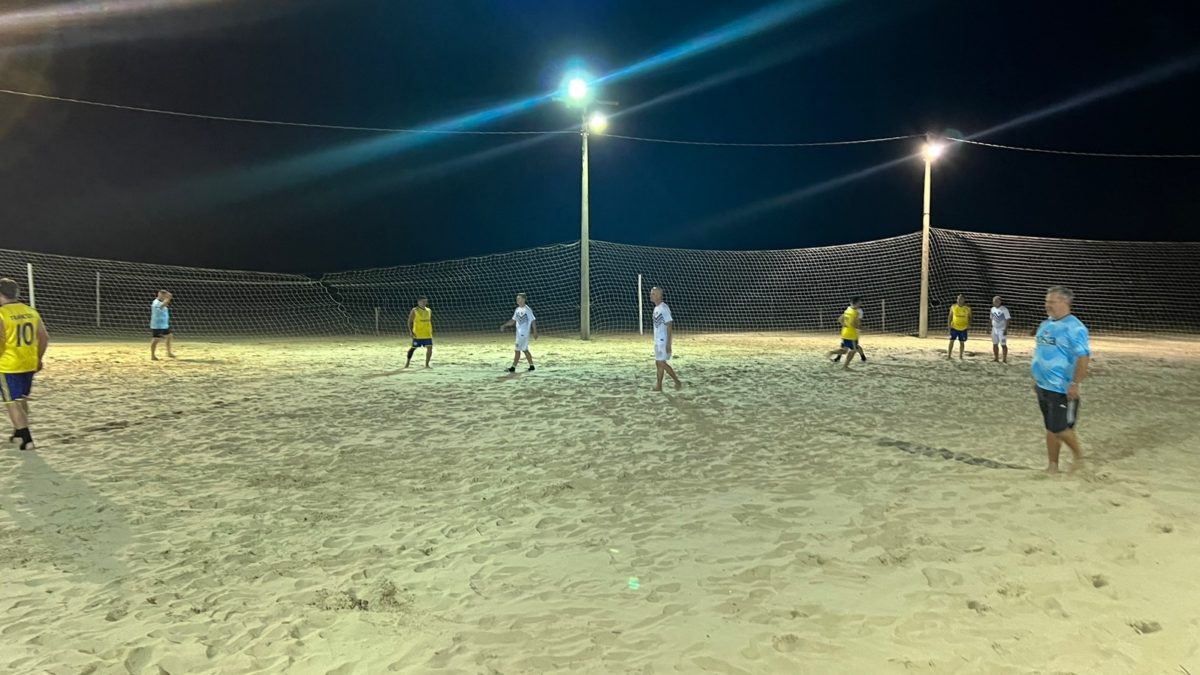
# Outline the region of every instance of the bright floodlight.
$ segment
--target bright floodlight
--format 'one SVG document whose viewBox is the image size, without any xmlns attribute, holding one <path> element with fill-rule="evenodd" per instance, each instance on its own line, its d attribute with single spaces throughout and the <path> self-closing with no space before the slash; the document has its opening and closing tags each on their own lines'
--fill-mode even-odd
<svg viewBox="0 0 1200 675">
<path fill-rule="evenodd" d="M 574 78 L 569 81 L 567 88 L 568 97 L 576 101 L 581 101 L 588 96 L 588 85 L 582 78 Z"/>
<path fill-rule="evenodd" d="M 589 129 L 592 133 L 601 134 L 608 128 L 608 120 L 603 114 L 596 112 L 591 115 L 588 123 Z"/>
<path fill-rule="evenodd" d="M 935 142 L 933 143 L 926 143 L 922 149 L 924 157 L 929 161 L 933 161 L 939 158 L 944 151 L 944 144 Z"/>
</svg>

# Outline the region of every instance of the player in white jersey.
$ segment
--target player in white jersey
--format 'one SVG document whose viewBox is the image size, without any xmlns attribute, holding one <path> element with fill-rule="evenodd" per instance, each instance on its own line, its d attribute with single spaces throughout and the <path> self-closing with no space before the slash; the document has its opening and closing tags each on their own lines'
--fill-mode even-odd
<svg viewBox="0 0 1200 675">
<path fill-rule="evenodd" d="M 508 368 L 508 372 L 514 373 L 523 352 L 528 362 L 528 371 L 535 371 L 532 355 L 528 347 L 530 337 L 537 339 L 536 319 L 532 310 L 526 303 L 527 299 L 524 292 L 516 295 L 517 306 L 511 319 L 500 327 L 502 331 L 515 325 L 516 337 L 515 348 L 512 366 Z"/>
<path fill-rule="evenodd" d="M 1007 340 L 1008 325 L 1011 319 L 1011 314 L 1004 304 L 1001 296 L 994 296 L 993 305 L 990 310 L 991 319 L 994 362 L 1000 362 L 1002 353 L 1004 363 L 1007 363 L 1007 357 L 1008 353 Z"/>
<path fill-rule="evenodd" d="M 655 391 L 662 391 L 664 373 L 670 376 L 674 382 L 676 389 L 682 389 L 682 383 L 669 362 L 672 356 L 673 326 L 673 318 L 670 310 L 663 298 L 663 291 L 657 287 L 653 287 L 650 291 L 650 298 L 655 307 L 653 311 L 653 322 L 655 353 L 657 376 Z"/>
</svg>

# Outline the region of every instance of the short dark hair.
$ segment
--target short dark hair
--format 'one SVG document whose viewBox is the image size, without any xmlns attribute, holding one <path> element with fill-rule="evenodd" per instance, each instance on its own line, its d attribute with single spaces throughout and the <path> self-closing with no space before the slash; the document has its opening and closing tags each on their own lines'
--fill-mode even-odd
<svg viewBox="0 0 1200 675">
<path fill-rule="evenodd" d="M 517 297 L 528 300 L 526 293 L 517 293 Z"/>
<path fill-rule="evenodd" d="M 0 278 L 0 294 L 11 300 L 18 300 L 20 297 L 20 286 L 16 281 L 10 278 Z"/>
<path fill-rule="evenodd" d="M 859 296 L 855 296 L 851 298 L 851 304 L 858 304 L 861 302 L 862 298 Z"/>
<path fill-rule="evenodd" d="M 423 300 L 428 300 L 427 296 L 422 295 L 417 298 L 418 301 Z"/>
</svg>

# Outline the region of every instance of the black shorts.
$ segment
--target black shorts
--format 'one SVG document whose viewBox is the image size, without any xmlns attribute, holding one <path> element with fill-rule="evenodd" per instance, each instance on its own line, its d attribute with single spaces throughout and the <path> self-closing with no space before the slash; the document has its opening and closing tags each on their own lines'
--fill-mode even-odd
<svg viewBox="0 0 1200 675">
<path fill-rule="evenodd" d="M 1078 417 L 1080 399 L 1069 400 L 1065 394 L 1046 390 L 1039 387 L 1037 391 L 1038 402 L 1042 413 L 1046 430 L 1053 433 L 1060 433 L 1075 427 Z"/>
<path fill-rule="evenodd" d="M 151 329 L 152 338 L 160 338 L 172 334 L 172 328 L 167 328 L 165 329 Z"/>
</svg>

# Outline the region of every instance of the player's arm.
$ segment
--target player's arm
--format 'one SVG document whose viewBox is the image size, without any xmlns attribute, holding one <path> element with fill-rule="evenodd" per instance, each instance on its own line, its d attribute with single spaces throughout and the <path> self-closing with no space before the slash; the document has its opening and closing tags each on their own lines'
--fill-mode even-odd
<svg viewBox="0 0 1200 675">
<path fill-rule="evenodd" d="M 537 325 L 537 321 L 535 318 L 531 323 L 531 333 L 532 337 L 536 340 L 538 337 Z"/>
<path fill-rule="evenodd" d="M 416 308 L 412 308 L 407 320 L 407 325 L 410 336 L 415 336 L 414 329 L 414 324 L 415 318 Z"/>
<path fill-rule="evenodd" d="M 503 324 L 502 323 L 501 329 L 502 331 L 510 327 L 516 326 L 515 325 L 515 320 L 511 319 L 510 320 Z"/>
<path fill-rule="evenodd" d="M 49 342 L 49 335 L 44 323 L 39 321 L 37 334 L 38 348 L 38 363 L 37 370 L 41 371 L 43 367 L 44 356 L 47 350 Z M 0 336 L 1 341 L 4 336 Z"/>
<path fill-rule="evenodd" d="M 666 348 L 668 354 L 672 353 L 673 337 L 673 321 L 667 321 L 665 324 L 667 332 Z"/>
<path fill-rule="evenodd" d="M 948 314 L 947 325 L 949 326 L 953 326 L 954 313 L 953 308 L 953 304 L 950 309 Z"/>
<path fill-rule="evenodd" d="M 1086 328 L 1082 328 L 1076 334 L 1071 336 L 1072 348 L 1077 358 L 1075 369 L 1067 393 L 1068 399 L 1078 399 L 1080 385 L 1089 374 L 1090 362 L 1090 352 L 1089 337 Z"/>
<path fill-rule="evenodd" d="M 2 355 L 5 350 L 7 343 L 6 329 L 6 325 L 2 318 L 0 320 L 0 355 Z"/>
</svg>

